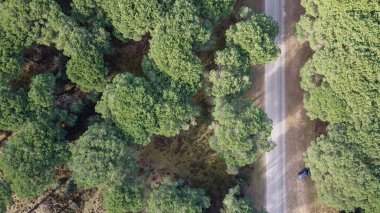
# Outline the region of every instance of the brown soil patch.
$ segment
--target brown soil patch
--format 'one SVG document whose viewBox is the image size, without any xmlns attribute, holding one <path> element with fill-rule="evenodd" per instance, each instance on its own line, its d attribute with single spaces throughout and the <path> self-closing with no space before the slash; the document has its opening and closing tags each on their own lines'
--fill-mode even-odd
<svg viewBox="0 0 380 213">
<path fill-rule="evenodd" d="M 149 42 L 150 36 L 146 35 L 139 41 L 129 41 L 125 43 L 113 37 L 111 41 L 111 45 L 113 49 L 112 54 L 105 55 L 104 59 L 109 72 L 108 76 L 114 76 L 117 74 L 127 71 L 134 74 L 138 76 L 142 76 L 143 74 L 141 66 L 142 59 L 148 53 L 149 49 Z"/>
<path fill-rule="evenodd" d="M 216 153 L 209 148 L 208 142 L 213 133 L 208 128 L 208 124 L 201 124 L 184 131 L 176 137 L 170 138 L 157 137 L 147 146 L 140 151 L 139 158 L 141 167 L 151 172 L 150 177 L 150 182 L 160 182 L 164 176 L 170 176 L 176 179 L 181 179 L 186 180 L 189 186 L 203 188 L 211 199 L 211 203 L 210 212 L 218 212 L 222 205 L 222 201 L 229 188 L 234 185 L 233 176 L 226 173 L 226 166 L 223 160 L 218 157 Z"/>
<path fill-rule="evenodd" d="M 324 131 L 326 125 L 321 122 L 315 121 L 311 121 L 307 115 L 303 105 L 303 91 L 300 87 L 300 70 L 307 61 L 312 56 L 312 51 L 307 43 L 301 44 L 295 39 L 295 26 L 304 10 L 301 6 L 299 1 L 290 0 L 286 0 L 285 8 L 286 12 L 285 25 L 286 39 L 285 37 L 286 47 L 286 62 L 285 67 L 286 73 L 285 77 L 286 85 L 286 107 L 287 121 L 286 126 L 287 130 L 286 137 L 286 176 L 287 198 L 288 212 L 296 213 L 319 212 L 329 212 L 333 211 L 318 204 L 313 182 L 308 178 L 302 181 L 297 179 L 296 175 L 298 171 L 306 166 L 303 160 L 304 154 L 312 141 Z"/>
</svg>

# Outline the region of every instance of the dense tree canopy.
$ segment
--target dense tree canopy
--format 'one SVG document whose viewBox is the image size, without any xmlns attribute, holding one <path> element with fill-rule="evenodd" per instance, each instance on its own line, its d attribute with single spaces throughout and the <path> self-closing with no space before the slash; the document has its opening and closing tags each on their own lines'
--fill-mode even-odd
<svg viewBox="0 0 380 213">
<path fill-rule="evenodd" d="M 279 31 L 278 24 L 271 18 L 263 14 L 258 14 L 251 16 L 247 21 L 241 21 L 234 25 L 226 31 L 226 39 L 227 45 L 235 45 L 245 51 L 249 56 L 250 60 L 250 64 L 258 65 L 262 65 L 270 62 L 274 60 L 279 56 L 280 50 L 274 42 L 274 40 Z"/>
<path fill-rule="evenodd" d="M 297 32 L 299 39 L 309 41 L 311 47 L 315 52 L 313 56 L 301 71 L 301 85 L 305 92 L 304 103 L 309 115 L 313 119 L 320 119 L 331 123 L 327 135 L 317 139 L 307 152 L 306 162 L 312 171 L 312 178 L 316 183 L 317 191 L 323 203 L 341 210 L 352 211 L 356 208 L 361 208 L 368 212 L 380 212 L 379 194 L 380 178 L 380 134 L 379 130 L 380 110 L 379 62 L 380 52 L 380 40 L 378 35 L 380 30 L 379 7 L 379 2 L 370 0 L 348 1 L 317 0 L 309 1 L 305 0 L 301 2 L 306 10 L 297 27 Z"/>
<path fill-rule="evenodd" d="M 112 84 L 107 85 L 100 102 L 98 102 L 96 109 L 104 118 L 108 118 L 112 120 L 126 133 L 130 135 L 134 138 L 134 143 L 145 145 L 149 143 L 152 135 L 161 135 L 169 137 L 177 135 L 181 129 L 184 129 L 193 116 L 197 115 L 197 109 L 193 106 L 192 99 L 194 93 L 191 86 L 183 84 L 179 81 L 174 79 L 159 71 L 157 67 L 152 60 L 145 58 L 143 62 L 143 68 L 148 78 L 149 82 L 143 78 L 134 76 L 128 73 L 118 75 L 113 80 Z"/>
<path fill-rule="evenodd" d="M 235 94 L 240 95 L 251 87 L 252 83 L 252 72 L 249 67 L 248 57 L 243 53 L 238 48 L 230 47 L 216 53 L 215 62 L 218 66 L 218 70 L 211 70 L 209 78 L 212 83 L 211 93 L 214 97 L 219 98 Z"/>
<path fill-rule="evenodd" d="M 179 0 L 174 3 L 172 11 L 165 16 L 160 23 L 159 22 L 152 33 L 153 37 L 150 42 L 150 49 L 149 56 L 157 65 L 160 70 L 175 79 L 193 86 L 199 88 L 201 74 L 204 69 L 200 60 L 193 52 L 193 46 L 197 44 L 202 44 L 207 42 L 210 37 L 210 29 L 205 28 L 201 21 L 199 11 L 195 5 L 190 1 L 183 0 Z"/>
<path fill-rule="evenodd" d="M 0 93 L 0 130 L 17 130 L 27 119 L 29 114 L 27 98 L 24 92 L 20 91 L 21 92 L 10 92 L 4 91 Z"/>
<path fill-rule="evenodd" d="M 325 121 L 334 122 L 365 122 L 378 121 L 380 117 L 380 87 L 378 75 L 378 70 L 380 70 L 380 62 L 362 55 L 352 53 L 348 53 L 343 49 L 328 50 L 326 49 L 318 51 L 313 55 L 313 59 L 306 64 L 301 73 L 302 79 L 301 86 L 306 91 L 305 98 L 305 106 L 308 110 L 309 116 L 314 119 L 318 118 Z"/>
<path fill-rule="evenodd" d="M 240 100 L 234 100 L 233 103 L 222 102 L 217 104 L 213 114 L 215 121 L 213 125 L 215 136 L 210 139 L 210 147 L 218 153 L 225 161 L 227 165 L 227 173 L 236 174 L 238 168 L 254 162 L 256 158 L 257 153 L 268 151 L 272 148 L 269 138 L 272 128 L 271 121 L 262 110 L 252 105 L 252 101 Z"/>
<path fill-rule="evenodd" d="M 367 212 L 380 212 L 380 136 L 378 132 L 357 131 L 352 126 L 344 124 L 338 124 L 330 127 L 328 135 L 319 138 L 307 151 L 306 164 L 311 168 L 313 180 L 317 182 L 317 191 L 321 200 L 328 205 L 341 210 L 352 211 L 357 207 L 361 207 Z"/>
<path fill-rule="evenodd" d="M 5 181 L 1 181 L 0 184 L 0 213 L 2 213 L 6 212 L 6 207 L 11 205 L 13 203 L 12 192 L 9 184 Z"/>
<path fill-rule="evenodd" d="M 104 208 L 110 213 L 115 213 L 136 212 L 140 212 L 145 209 L 144 197 L 144 193 L 141 184 L 137 183 L 127 183 L 117 187 L 113 187 L 107 190 L 104 194 Z"/>
<path fill-rule="evenodd" d="M 188 212 L 201 213 L 204 209 L 208 208 L 210 204 L 210 200 L 205 194 L 204 190 L 196 188 L 183 187 L 180 182 L 166 182 L 154 189 L 151 193 L 147 202 L 148 204 L 148 209 L 147 209 L 149 213 L 162 212 L 180 213 L 184 212 Z"/>
<path fill-rule="evenodd" d="M 51 74 L 42 74 L 34 77 L 32 80 L 28 94 L 29 98 L 29 102 L 32 104 L 33 108 L 37 109 L 51 107 L 54 103 L 54 94 L 55 80 L 55 76 Z"/>
<path fill-rule="evenodd" d="M 22 197 L 33 197 L 37 196 L 49 187 L 53 183 L 54 171 L 55 167 L 64 162 L 67 158 L 67 154 L 64 141 L 64 132 L 57 126 L 42 122 L 27 122 L 21 127 L 19 131 L 11 136 L 5 147 L 3 152 L 0 156 L 0 168 L 4 173 L 4 178 L 11 183 L 12 190 L 18 195 Z"/>
<path fill-rule="evenodd" d="M 12 37 L 12 39 L 21 43 L 21 47 L 28 47 L 34 43 L 48 45 L 55 44 L 58 50 L 63 50 L 65 55 L 71 57 L 73 61 L 67 66 L 67 73 L 69 77 L 73 82 L 78 84 L 84 91 L 101 91 L 102 78 L 107 72 L 104 66 L 103 61 L 102 54 L 108 46 L 107 39 L 108 34 L 101 28 L 94 26 L 91 32 L 81 27 L 70 17 L 65 15 L 61 10 L 60 6 L 54 0 L 34 0 L 30 1 L 22 0 L 12 0 L 0 3 L 0 8 L 2 11 L 1 16 L 0 29 L 3 29 L 8 38 Z M 17 57 L 12 58 L 17 59 Z"/>
<path fill-rule="evenodd" d="M 72 157 L 69 163 L 69 166 L 73 174 L 72 175 L 77 184 L 83 187 L 88 188 L 102 187 L 121 183 L 126 176 L 132 178 L 138 171 L 138 166 L 135 159 L 135 150 L 128 146 L 130 139 L 125 136 L 115 127 L 105 124 L 93 124 L 70 148 Z"/>
</svg>

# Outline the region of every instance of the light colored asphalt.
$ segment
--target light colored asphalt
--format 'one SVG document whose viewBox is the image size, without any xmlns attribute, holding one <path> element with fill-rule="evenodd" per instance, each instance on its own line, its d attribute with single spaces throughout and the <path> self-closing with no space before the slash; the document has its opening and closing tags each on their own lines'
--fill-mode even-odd
<svg viewBox="0 0 380 213">
<path fill-rule="evenodd" d="M 285 147 L 285 126 L 286 122 L 285 97 L 285 64 L 284 19 L 284 0 L 265 0 L 265 13 L 277 21 L 280 27 L 280 32 L 276 40 L 277 44 L 281 49 L 282 53 L 277 61 L 274 62 L 265 66 L 265 110 L 273 122 L 273 129 L 271 138 L 276 145 L 274 149 L 265 155 L 266 167 L 266 204 L 265 208 L 270 213 L 284 213 L 287 211 L 285 171 L 285 159 L 286 154 Z"/>
</svg>

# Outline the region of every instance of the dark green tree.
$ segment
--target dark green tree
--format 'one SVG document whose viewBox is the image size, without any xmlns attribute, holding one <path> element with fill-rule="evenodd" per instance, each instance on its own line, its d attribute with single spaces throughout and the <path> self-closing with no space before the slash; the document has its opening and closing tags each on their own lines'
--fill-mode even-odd
<svg viewBox="0 0 380 213">
<path fill-rule="evenodd" d="M 213 24 L 231 15 L 234 6 L 236 2 L 235 0 L 221 0 L 217 1 L 213 0 L 202 0 L 200 1 L 194 1 L 198 4 L 196 5 L 200 4 L 202 17 L 206 18 L 207 19 Z"/>
<path fill-rule="evenodd" d="M 6 211 L 6 207 L 12 205 L 13 203 L 12 192 L 9 183 L 8 183 L 5 181 L 1 181 L 0 184 L 0 213 L 5 213 Z"/>
<path fill-rule="evenodd" d="M 147 202 L 148 206 L 148 212 L 152 213 L 161 212 L 168 212 L 175 213 L 190 212 L 199 213 L 203 212 L 203 209 L 207 209 L 210 205 L 210 200 L 205 194 L 204 190 L 202 189 L 185 187 L 181 186 L 181 182 L 165 182 L 152 191 Z"/>
<path fill-rule="evenodd" d="M 4 173 L 4 179 L 10 182 L 13 191 L 21 197 L 35 197 L 39 195 L 44 191 L 49 188 L 54 181 L 54 169 L 59 165 L 65 162 L 68 156 L 67 153 L 64 140 L 64 133 L 58 126 L 43 122 L 27 122 L 21 127 L 19 131 L 11 136 L 2 153 L 0 156 L 0 168 Z"/>
<path fill-rule="evenodd" d="M 223 201 L 223 206 L 225 206 L 221 210 L 222 213 L 254 213 L 256 212 L 251 201 L 248 200 L 243 198 L 239 198 L 240 194 L 240 189 L 239 185 L 229 189 L 228 195 L 227 193 Z"/>
<path fill-rule="evenodd" d="M 86 188 L 105 187 L 119 184 L 127 177 L 133 177 L 138 172 L 139 168 L 135 159 L 135 150 L 129 146 L 130 139 L 123 134 L 116 128 L 107 124 L 94 124 L 88 128 L 88 129 L 70 148 L 72 156 L 69 162 L 69 167 L 72 172 L 72 177 L 79 186 Z"/>
<path fill-rule="evenodd" d="M 55 80 L 55 76 L 52 74 L 42 74 L 34 77 L 33 77 L 28 94 L 29 98 L 29 101 L 34 109 L 39 109 L 51 107 L 54 103 L 54 94 Z"/>
<path fill-rule="evenodd" d="M 252 83 L 252 72 L 249 68 L 249 59 L 247 55 L 241 52 L 239 48 L 230 47 L 220 51 L 216 52 L 215 62 L 219 68 L 216 70 L 212 70 L 210 73 L 209 79 L 212 83 L 211 93 L 213 97 L 220 98 L 232 95 L 240 95 L 251 87 Z"/>
<path fill-rule="evenodd" d="M 258 14 L 251 16 L 247 21 L 241 21 L 229 28 L 226 32 L 226 39 L 227 45 L 233 45 L 237 46 L 243 50 L 249 55 L 250 59 L 250 64 L 257 65 L 262 65 L 272 61 L 276 59 L 280 53 L 280 49 L 275 44 L 274 40 L 277 35 L 279 31 L 278 24 L 271 18 L 263 14 Z"/>
<path fill-rule="evenodd" d="M 212 126 L 214 130 L 214 136 L 211 138 L 209 143 L 210 147 L 224 159 L 227 165 L 227 172 L 235 175 L 240 167 L 253 163 L 256 159 L 257 154 L 261 152 L 269 151 L 273 146 L 269 139 L 272 128 L 271 121 L 263 111 L 257 107 L 253 106 L 251 101 L 237 99 L 230 103 L 222 101 L 216 104 L 213 114 L 215 120 Z"/>
<path fill-rule="evenodd" d="M 102 114 L 102 117 L 112 119 L 116 124 L 120 128 L 127 134 L 131 135 L 134 139 L 134 143 L 145 145 L 149 143 L 151 134 L 155 126 L 156 120 L 153 110 L 154 105 L 154 101 L 147 90 L 148 86 L 146 81 L 144 79 L 135 77 L 132 74 L 127 73 L 118 75 L 114 78 L 112 84 L 108 84 L 101 98 L 96 107 L 96 111 Z"/>
<path fill-rule="evenodd" d="M 104 196 L 103 203 L 105 209 L 110 213 L 116 213 L 135 212 L 139 212 L 143 211 L 145 206 L 144 201 L 144 197 L 143 186 L 139 183 L 127 183 L 117 187 L 113 187 L 105 191 Z"/>
<path fill-rule="evenodd" d="M 190 1 L 183 0 L 179 0 L 174 3 L 171 13 L 167 13 L 160 23 L 158 23 L 152 33 L 152 38 L 150 42 L 150 47 L 149 56 L 157 65 L 160 70 L 175 79 L 199 89 L 200 85 L 200 76 L 204 69 L 200 60 L 193 52 L 193 46 L 197 44 L 204 44 L 210 39 L 210 29 L 205 28 L 200 21 L 200 17 L 199 11 L 195 5 Z"/>
<path fill-rule="evenodd" d="M 21 125 L 27 120 L 30 114 L 28 107 L 27 97 L 24 92 L 20 91 L 21 92 L 10 92 L 4 91 L 0 93 L 0 130 L 18 130 Z"/>
<path fill-rule="evenodd" d="M 132 39 L 138 41 L 143 36 L 153 29 L 161 20 L 164 15 L 165 9 L 165 4 L 169 6 L 170 0 L 143 0 L 139 1 L 129 0 L 113 0 L 111 1 L 104 1 L 100 3 L 101 8 L 105 11 L 111 22 L 116 31 L 116 34 L 120 36 L 125 39 Z"/>
<path fill-rule="evenodd" d="M 331 125 L 327 136 L 322 136 L 316 140 L 308 150 L 305 161 L 307 166 L 311 168 L 312 173 L 311 177 L 316 183 L 316 188 L 320 199 L 324 203 L 337 209 L 349 212 L 359 207 L 365 210 L 365 212 L 376 212 L 380 211 L 380 171 L 379 167 L 380 157 L 380 135 L 378 131 L 359 131 L 350 125 L 344 124 Z"/>
</svg>

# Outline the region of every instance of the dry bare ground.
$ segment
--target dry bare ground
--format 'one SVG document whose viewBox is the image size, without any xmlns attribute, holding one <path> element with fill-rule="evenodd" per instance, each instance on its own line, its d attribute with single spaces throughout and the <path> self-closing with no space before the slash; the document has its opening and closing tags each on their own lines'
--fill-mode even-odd
<svg viewBox="0 0 380 213">
<path fill-rule="evenodd" d="M 300 181 L 296 177 L 297 172 L 305 167 L 303 159 L 304 154 L 312 141 L 325 131 L 325 124 L 318 121 L 311 121 L 307 115 L 303 105 L 303 92 L 300 86 L 300 70 L 306 62 L 312 56 L 312 51 L 307 43 L 301 44 L 295 39 L 295 27 L 300 17 L 304 12 L 299 0 L 286 0 L 285 9 L 285 29 L 286 35 L 285 39 L 286 45 L 286 60 L 285 67 L 286 73 L 285 77 L 286 87 L 286 107 L 287 111 L 286 132 L 286 171 L 287 203 L 287 212 L 295 213 L 322 212 L 326 213 L 337 211 L 324 207 L 318 202 L 314 186 L 310 178 Z"/>
</svg>

